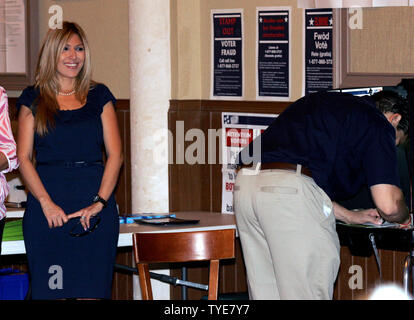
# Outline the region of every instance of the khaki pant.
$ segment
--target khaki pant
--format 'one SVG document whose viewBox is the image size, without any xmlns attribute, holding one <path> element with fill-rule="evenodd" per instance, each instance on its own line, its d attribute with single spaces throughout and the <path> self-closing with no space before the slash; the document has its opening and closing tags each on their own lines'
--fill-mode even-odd
<svg viewBox="0 0 414 320">
<path fill-rule="evenodd" d="M 237 176 L 234 193 L 234 209 L 246 267 L 250 299 L 332 299 L 334 283 L 338 274 L 339 264 L 339 242 L 335 227 L 335 221 L 331 201 L 322 189 L 318 187 L 312 179 L 297 172 L 282 170 L 264 170 L 256 172 L 250 169 L 241 169 Z"/>
</svg>

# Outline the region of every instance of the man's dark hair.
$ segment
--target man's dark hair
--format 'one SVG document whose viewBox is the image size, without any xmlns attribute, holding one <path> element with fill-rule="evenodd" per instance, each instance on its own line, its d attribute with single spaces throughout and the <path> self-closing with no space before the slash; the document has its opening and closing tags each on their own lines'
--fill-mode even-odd
<svg viewBox="0 0 414 320">
<path fill-rule="evenodd" d="M 401 130 L 405 133 L 403 134 L 408 134 L 409 126 L 409 122 L 407 117 L 405 116 L 403 117 L 402 117 L 397 127 L 397 130 Z"/>
<path fill-rule="evenodd" d="M 397 113 L 401 115 L 401 119 L 397 128 L 398 130 L 402 130 L 407 134 L 409 126 L 408 103 L 407 99 L 402 98 L 397 92 L 389 90 L 382 90 L 382 91 L 375 93 L 372 97 L 374 100 L 378 109 L 383 113 L 389 112 L 393 113 Z"/>
</svg>

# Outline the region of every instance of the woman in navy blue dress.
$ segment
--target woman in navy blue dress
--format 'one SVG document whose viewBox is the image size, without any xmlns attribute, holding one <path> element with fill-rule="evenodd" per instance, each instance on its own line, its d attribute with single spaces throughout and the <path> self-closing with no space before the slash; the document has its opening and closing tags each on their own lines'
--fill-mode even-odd
<svg viewBox="0 0 414 320">
<path fill-rule="evenodd" d="M 114 107 L 115 99 L 107 87 L 91 80 L 90 52 L 84 32 L 76 23 L 63 22 L 63 29 L 49 30 L 40 52 L 34 86 L 27 87 L 19 97 L 17 105 L 19 112 L 18 153 L 21 174 L 29 190 L 23 222 L 24 238 L 31 281 L 32 299 L 53 299 L 76 298 L 107 299 L 111 298 L 111 288 L 119 230 L 118 214 L 113 194 L 122 162 L 121 141 Z M 74 233 L 81 236 L 72 236 L 76 225 L 81 229 Z M 106 154 L 105 165 L 102 158 L 104 150 Z"/>
</svg>

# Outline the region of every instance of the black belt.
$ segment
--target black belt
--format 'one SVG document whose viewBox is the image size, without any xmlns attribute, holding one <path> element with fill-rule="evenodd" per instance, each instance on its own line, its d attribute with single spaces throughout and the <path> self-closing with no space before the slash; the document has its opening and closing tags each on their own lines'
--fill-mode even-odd
<svg viewBox="0 0 414 320">
<path fill-rule="evenodd" d="M 277 169 L 293 171 L 296 171 L 298 165 L 296 164 L 281 162 L 271 162 L 267 163 L 262 163 L 260 169 L 262 170 Z M 307 168 L 303 166 L 301 168 L 301 174 L 305 175 L 309 177 L 313 177 L 311 171 Z M 241 168 L 249 167 L 247 166 L 247 165 L 242 165 Z M 252 166 L 250 165 L 249 165 L 250 168 Z"/>
<path fill-rule="evenodd" d="M 73 161 L 75 162 L 67 161 L 50 161 L 46 162 L 37 162 L 37 166 L 53 166 L 72 167 L 87 167 L 92 166 L 103 165 L 103 161 Z"/>
</svg>

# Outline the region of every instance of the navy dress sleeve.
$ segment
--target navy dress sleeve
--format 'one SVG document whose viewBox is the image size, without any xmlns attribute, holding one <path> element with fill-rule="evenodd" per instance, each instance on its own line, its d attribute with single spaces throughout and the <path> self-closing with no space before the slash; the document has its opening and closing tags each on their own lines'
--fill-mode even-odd
<svg viewBox="0 0 414 320">
<path fill-rule="evenodd" d="M 95 88 L 96 100 L 97 98 L 100 114 L 103 110 L 103 107 L 109 102 L 111 101 L 115 107 L 116 101 L 116 99 L 112 93 L 106 85 L 102 84 L 98 84 Z"/>
<path fill-rule="evenodd" d="M 35 109 L 33 105 L 33 103 L 37 97 L 39 93 L 37 89 L 34 88 L 34 86 L 27 86 L 23 91 L 19 97 L 16 103 L 17 112 L 19 112 L 21 108 L 22 105 L 26 106 L 31 109 L 33 113 L 35 113 Z"/>
</svg>

